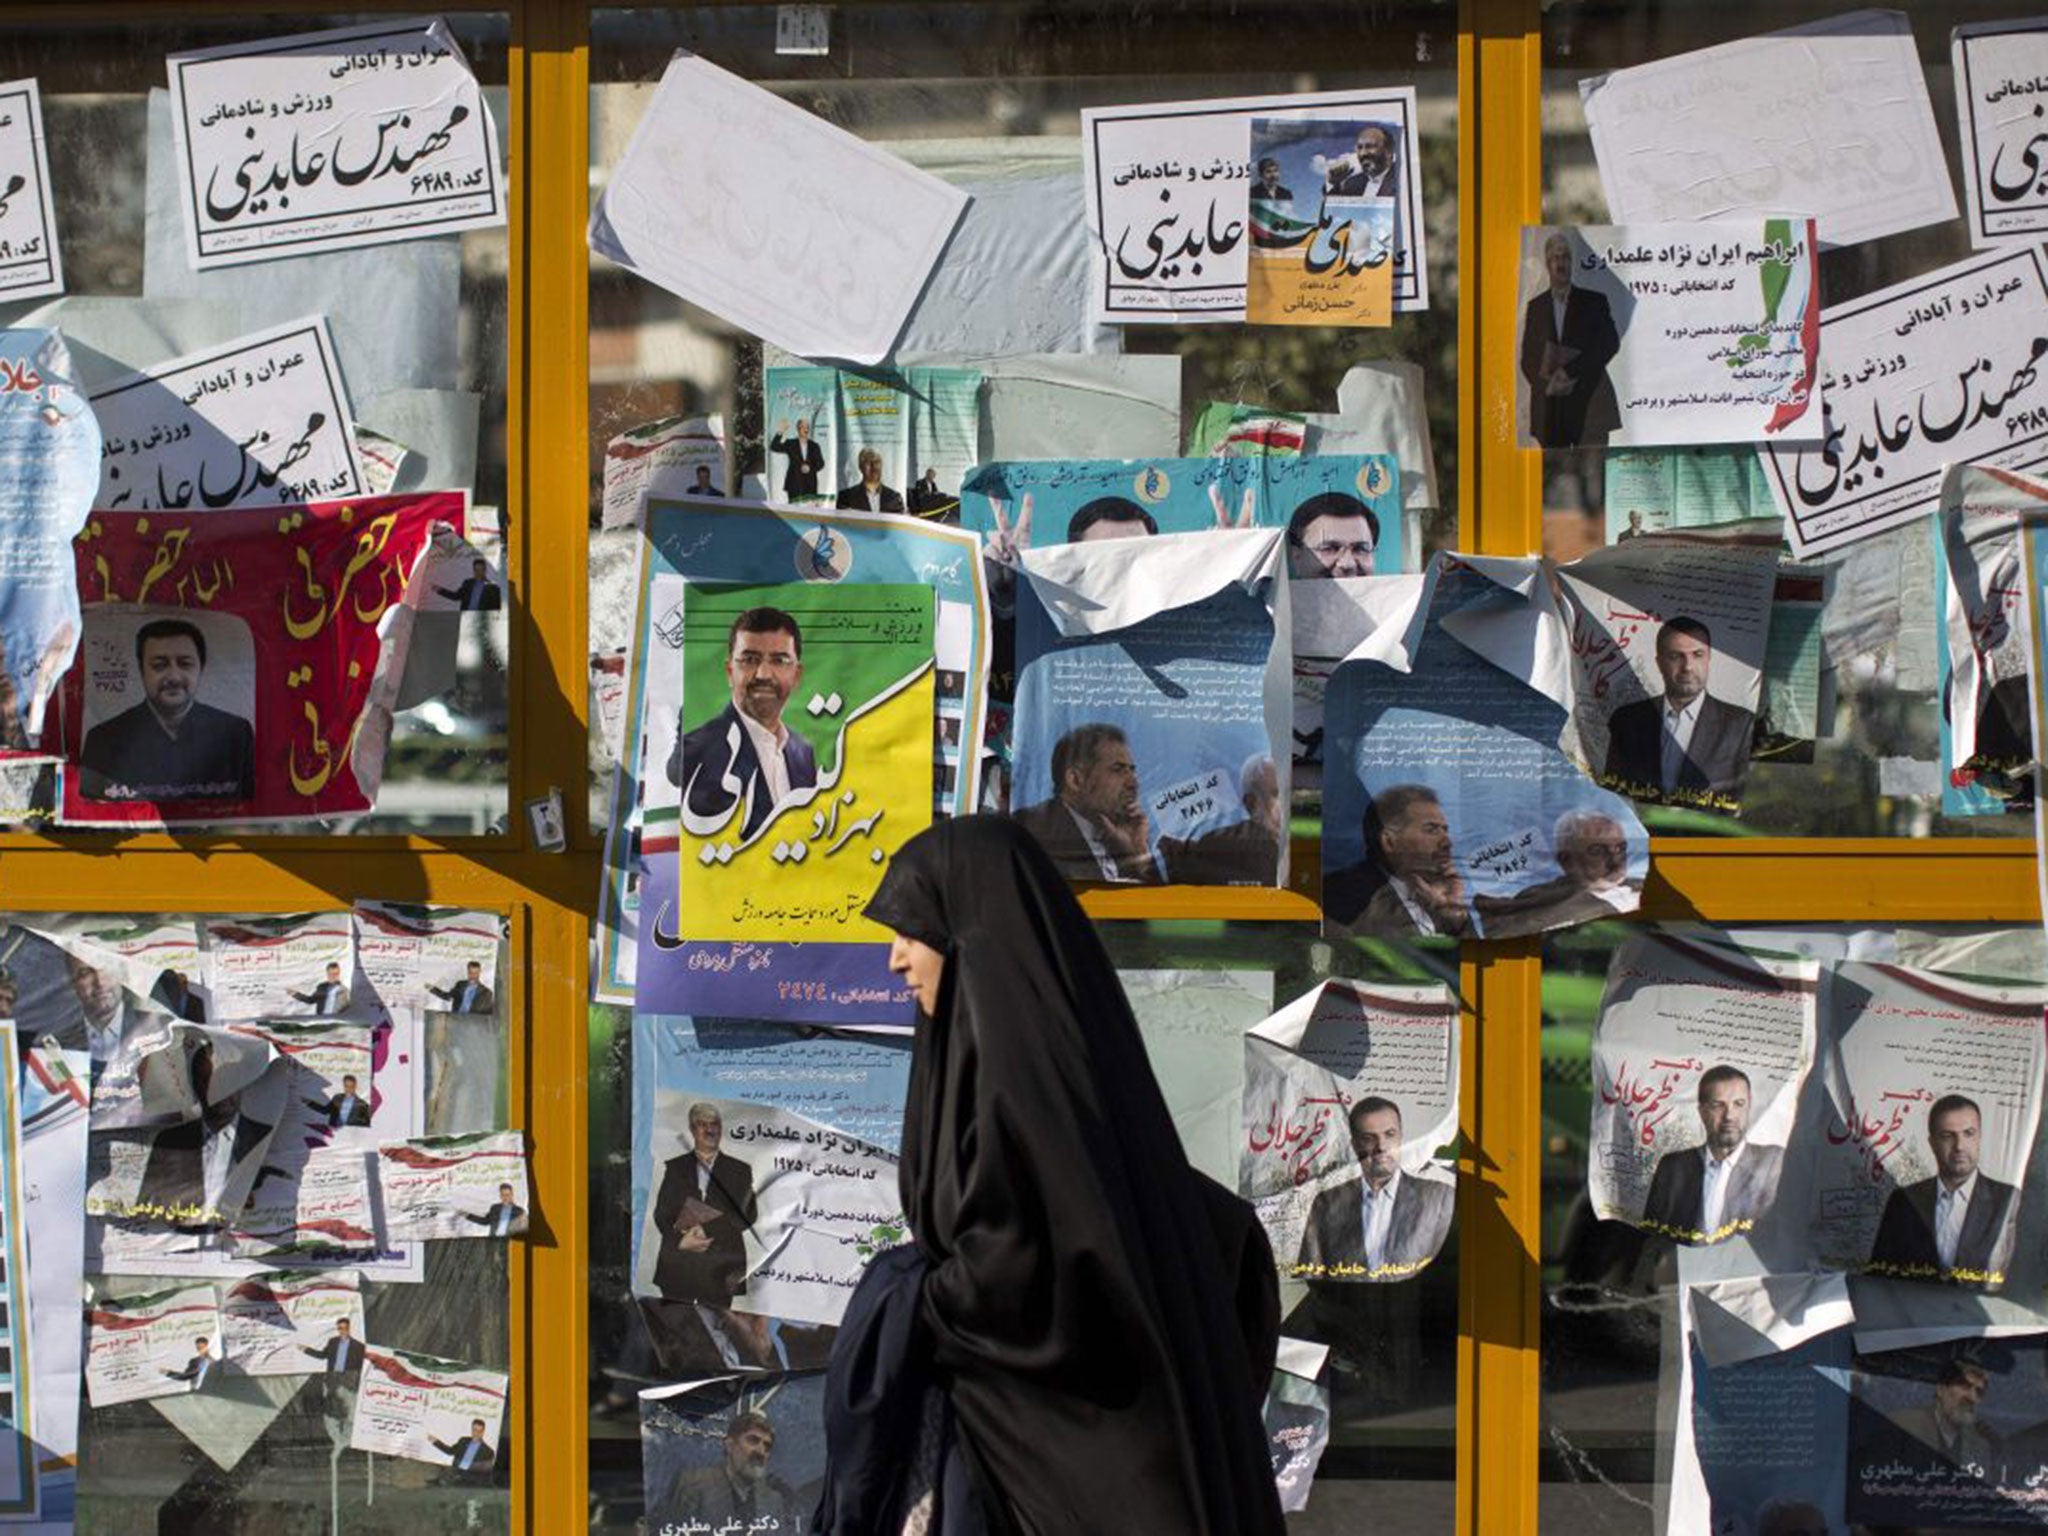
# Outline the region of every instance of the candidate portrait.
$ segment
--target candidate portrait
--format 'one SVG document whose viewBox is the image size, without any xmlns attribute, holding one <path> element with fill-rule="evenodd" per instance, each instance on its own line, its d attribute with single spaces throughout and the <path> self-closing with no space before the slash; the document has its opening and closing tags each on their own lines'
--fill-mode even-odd
<svg viewBox="0 0 2048 1536">
<path fill-rule="evenodd" d="M 1358 1161 L 1358 1174 L 1319 1192 L 1310 1207 L 1294 1271 L 1296 1278 L 1382 1282 L 1409 1278 L 1436 1258 L 1448 1234 L 1455 1206 L 1455 1185 L 1448 1180 L 1404 1172 L 1399 1164 L 1403 1138 L 1402 1112 L 1395 1100 L 1368 1094 L 1350 1106 L 1347 1118 L 1351 1147 Z"/>
<path fill-rule="evenodd" d="M 784 498 L 793 501 L 819 494 L 819 475 L 824 467 L 823 452 L 811 436 L 811 424 L 808 418 L 798 417 L 794 436 L 786 436 L 788 422 L 779 422 L 769 444 L 770 451 L 784 455 L 786 462 L 783 483 Z"/>
<path fill-rule="evenodd" d="M 1527 438 L 1543 447 L 1603 446 L 1619 422 L 1619 408 L 1607 368 L 1619 349 L 1619 336 L 1607 296 L 1572 282 L 1572 245 L 1564 234 L 1553 231 L 1543 245 L 1543 264 L 1549 285 L 1528 301 L 1521 335 L 1519 367 L 1528 388 Z"/>
<path fill-rule="evenodd" d="M 1661 695 L 1624 704 L 1611 713 L 1602 783 L 1638 799 L 1685 804 L 1706 804 L 1738 795 L 1747 771 L 1754 721 L 1752 711 L 1714 696 L 1708 689 L 1716 661 L 1711 632 L 1702 621 L 1680 615 L 1662 624 L 1655 639 L 1655 665 L 1663 686 Z"/>
<path fill-rule="evenodd" d="M 1926 1135 L 1936 1172 L 1932 1177 L 1893 1189 L 1885 1203 L 1866 1267 L 1874 1273 L 1989 1289 L 2001 1285 L 2015 1245 L 2016 1189 L 1981 1170 L 1984 1118 L 1978 1103 L 1964 1095 L 1952 1092 L 1936 1100 L 1928 1110 Z"/>
<path fill-rule="evenodd" d="M 1713 1066 L 1698 1081 L 1696 1106 L 1703 1139 L 1698 1146 L 1664 1152 L 1656 1161 L 1641 1225 L 1688 1245 L 1712 1243 L 1750 1229 L 1775 1198 L 1783 1162 L 1783 1147 L 1751 1143 L 1747 1137 L 1754 1106 L 1750 1078 L 1739 1067 L 1724 1063 Z"/>
<path fill-rule="evenodd" d="M 882 483 L 882 457 L 879 451 L 871 447 L 861 449 L 856 458 L 861 479 L 837 492 L 836 509 L 870 511 L 880 513 L 902 514 L 906 509 L 899 490 Z"/>
<path fill-rule="evenodd" d="M 667 778 L 681 790 L 684 814 L 700 824 L 718 825 L 737 804 L 745 807 L 739 836 L 751 836 L 793 792 L 816 786 L 817 767 L 812 745 L 785 723 L 784 712 L 803 675 L 801 630 L 794 616 L 773 607 L 753 607 L 735 616 L 728 629 L 725 670 L 731 697 L 717 714 L 691 731 L 678 724 L 678 735 L 667 765 Z"/>
<path fill-rule="evenodd" d="M 1014 813 L 1016 821 L 1037 840 L 1064 878 L 1071 880 L 1161 884 L 1162 873 L 1151 849 L 1152 824 L 1142 799 L 1138 769 L 1124 731 L 1116 725 L 1098 722 L 1079 725 L 1059 738 L 1049 758 L 1054 797 Z"/>
<path fill-rule="evenodd" d="M 690 1105 L 686 1115 L 690 1150 L 665 1162 L 651 1213 L 657 1247 L 652 1277 L 655 1290 L 664 1298 L 724 1306 L 745 1289 L 745 1235 L 757 1217 L 753 1170 L 746 1162 L 722 1151 L 723 1117 L 716 1104 L 701 1101 Z"/>
<path fill-rule="evenodd" d="M 1563 813 L 1554 825 L 1552 848 L 1559 875 L 1507 896 L 1480 895 L 1473 901 L 1487 938 L 1506 938 L 1593 921 L 1637 910 L 1643 881 L 1628 877 L 1628 835 L 1616 817 L 1584 806 Z"/>
<path fill-rule="evenodd" d="M 1296 508 L 1287 525 L 1286 540 L 1290 576 L 1296 579 L 1314 579 L 1373 575 L 1381 528 L 1377 516 L 1362 500 L 1343 492 L 1325 492 L 1308 498 Z"/>
<path fill-rule="evenodd" d="M 201 701 L 208 665 L 208 642 L 200 626 L 185 619 L 165 618 L 142 623 L 134 634 L 135 677 L 145 698 L 85 732 L 79 763 L 80 793 L 88 799 L 106 800 L 251 799 L 254 794 L 253 727 L 247 718 Z"/>
<path fill-rule="evenodd" d="M 674 1528 L 667 1523 L 680 1520 L 692 1523 L 679 1529 L 711 1531 L 798 1531 L 808 1524 L 809 1514 L 800 1507 L 796 1490 L 770 1469 L 777 1431 L 766 1413 L 751 1408 L 736 1412 L 723 1438 L 722 1455 L 714 1465 L 684 1468 L 677 1474 L 652 1512 L 659 1529 Z"/>
<path fill-rule="evenodd" d="M 1422 784 L 1398 784 L 1383 790 L 1370 801 L 1363 819 L 1364 858 L 1329 873 L 1324 882 L 1324 912 L 1328 921 L 1368 934 L 1396 937 L 1467 934 L 1472 923 L 1463 875 L 1457 870 L 1449 821 L 1436 791 Z"/>
</svg>

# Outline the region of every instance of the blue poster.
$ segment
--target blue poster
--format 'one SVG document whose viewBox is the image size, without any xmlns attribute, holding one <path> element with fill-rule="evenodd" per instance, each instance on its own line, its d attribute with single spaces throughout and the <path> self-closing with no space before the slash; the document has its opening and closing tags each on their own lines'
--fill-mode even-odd
<svg viewBox="0 0 2048 1536">
<path fill-rule="evenodd" d="M 643 1528 L 653 1536 L 746 1536 L 750 1533 L 779 1533 L 784 1536 L 808 1530 L 823 1491 L 826 1469 L 825 1421 L 826 1379 L 822 1372 L 744 1376 L 651 1389 L 641 1394 L 641 1445 L 646 1517 Z"/>
<path fill-rule="evenodd" d="M 71 541 L 84 526 L 101 477 L 102 433 L 85 397 L 72 378 L 70 358 L 62 336 L 54 330 L 0 330 L 0 476 L 10 493 L 0 508 L 0 757 L 40 753 L 46 704 L 73 660 L 82 620 Z M 118 441 L 104 445 L 109 457 L 132 446 Z"/>
<path fill-rule="evenodd" d="M 1374 575 L 1414 569 L 1414 553 L 1404 547 L 1398 462 L 1388 454 L 1295 457 L 1277 456 L 1108 461 L 1038 461 L 985 463 L 969 471 L 961 495 L 961 523 L 982 533 L 998 555 L 1007 544 L 1017 550 L 1067 542 L 1235 527 L 1287 528 L 1289 571 L 1297 577 Z"/>
<path fill-rule="evenodd" d="M 1420 634 L 1407 670 L 1371 657 L 1348 658 L 1331 674 L 1325 699 L 1324 916 L 1330 930 L 1388 936 L 1510 937 L 1635 911 L 1649 866 L 1648 836 L 1628 799 L 1597 786 L 1559 747 L 1567 706 L 1523 680 L 1526 674 L 1495 665 L 1450 631 L 1474 637 L 1491 618 L 1525 630 L 1532 597 L 1457 556 L 1439 556 L 1423 589 Z"/>
<path fill-rule="evenodd" d="M 1690 1342 L 1693 1445 L 1711 1510 L 1711 1531 L 1761 1533 L 1770 1530 L 1837 1530 L 1841 1521 L 1850 1338 L 1847 1329 L 1838 1329 L 1784 1351 L 1711 1368 L 1696 1342 Z M 1795 1512 L 1806 1515 L 1804 1524 L 1792 1518 Z"/>
</svg>

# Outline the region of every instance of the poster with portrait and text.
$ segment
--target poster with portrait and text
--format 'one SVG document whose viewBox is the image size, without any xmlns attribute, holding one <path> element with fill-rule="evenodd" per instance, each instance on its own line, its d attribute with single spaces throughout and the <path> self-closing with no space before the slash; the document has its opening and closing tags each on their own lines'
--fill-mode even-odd
<svg viewBox="0 0 2048 1536">
<path fill-rule="evenodd" d="M 62 294 L 64 282 L 38 82 L 30 78 L 0 84 L 0 299 L 11 301 Z"/>
<path fill-rule="evenodd" d="M 1939 716 L 1943 812 L 1958 816 L 1994 814 L 2028 801 L 2033 783 L 2027 769 L 2035 759 L 2032 713 L 2032 649 L 2025 546 L 2031 527 L 2048 519 L 2048 481 L 1979 465 L 1957 465 L 1945 474 L 1939 511 L 1932 525 L 1933 553 L 1943 612 L 1933 634 L 1942 704 Z"/>
<path fill-rule="evenodd" d="M 1950 47 L 1971 243 L 1979 248 L 2038 244 L 2048 227 L 2048 166 L 2044 164 L 2043 92 L 2048 90 L 2048 18 L 2038 17 L 1961 25 L 1952 30 Z"/>
<path fill-rule="evenodd" d="M 1253 324 L 1381 326 L 1391 323 L 1398 204 L 1393 196 L 1351 194 L 1345 188 L 1366 179 L 1361 171 L 1330 173 L 1364 140 L 1370 147 L 1385 129 L 1369 122 L 1257 117 L 1250 125 L 1252 179 L 1249 195 L 1246 320 Z"/>
</svg>

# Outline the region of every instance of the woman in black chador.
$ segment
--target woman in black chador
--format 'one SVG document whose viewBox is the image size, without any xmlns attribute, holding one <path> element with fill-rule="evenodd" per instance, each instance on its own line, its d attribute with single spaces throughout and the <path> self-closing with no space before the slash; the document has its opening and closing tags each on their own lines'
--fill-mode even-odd
<svg viewBox="0 0 2048 1536">
<path fill-rule="evenodd" d="M 1148 1533 L 1176 1536 L 1278 1536 L 1284 1530 L 1259 1413 L 1278 1338 L 1277 1288 L 1271 1250 L 1249 1206 L 1189 1166 L 1110 961 L 1071 892 L 1030 836 L 1003 817 L 963 817 L 919 834 L 896 855 L 867 913 L 898 933 L 889 963 L 917 992 L 920 1013 L 901 1145 L 900 1192 L 916 1242 L 873 1260 L 835 1341 L 826 1413 L 831 1466 L 814 1530 L 836 1536 L 895 1536 L 904 1529 L 1030 1536 Z"/>
</svg>

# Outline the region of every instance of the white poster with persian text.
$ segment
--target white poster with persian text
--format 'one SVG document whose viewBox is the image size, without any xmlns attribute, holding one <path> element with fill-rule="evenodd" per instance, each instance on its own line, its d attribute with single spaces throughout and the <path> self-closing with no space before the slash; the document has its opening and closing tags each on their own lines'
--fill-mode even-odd
<svg viewBox="0 0 2048 1536">
<path fill-rule="evenodd" d="M 353 1449 L 436 1464 L 469 1481 L 481 1480 L 494 1464 L 510 1382 L 505 1373 L 422 1355 L 373 1347 L 367 1350 L 349 1445 Z"/>
<path fill-rule="evenodd" d="M 506 215 L 497 139 L 479 84 L 443 19 L 394 19 L 373 24 L 174 54 L 167 57 L 177 178 L 189 259 L 200 270 L 502 225 Z"/>
<path fill-rule="evenodd" d="M 1826 245 L 1844 246 L 1952 219 L 1957 209 L 1910 22 L 1902 11 L 1866 10 L 1664 59 L 1581 81 L 1580 91 L 1611 220 L 1616 223 L 1685 222 L 1792 211 L 1814 219 Z"/>
<path fill-rule="evenodd" d="M 1766 472 L 1794 554 L 1808 559 L 1920 518 L 1936 509 L 1945 465 L 1974 463 L 2025 471 L 2048 462 L 2048 386 L 2041 381 L 2041 361 L 2048 356 L 2048 270 L 2038 248 L 1972 258 L 1822 311 L 1822 437 L 1818 443 L 1764 445 Z"/>
<path fill-rule="evenodd" d="M 61 294 L 64 286 L 38 87 L 34 78 L 0 84 L 0 298 L 11 301 Z"/>
<path fill-rule="evenodd" d="M 1952 33 L 1951 52 L 1971 241 L 1977 247 L 2038 243 L 2048 230 L 2048 17 L 1961 26 Z"/>
<path fill-rule="evenodd" d="M 967 194 L 772 93 L 684 51 L 674 56 L 594 211 L 588 233 L 591 250 L 797 356 L 877 364 L 887 355 L 968 202 Z"/>
<path fill-rule="evenodd" d="M 1393 310 L 1400 314 L 1428 309 L 1428 282 L 1415 91 L 1411 87 L 1385 88 L 1083 109 L 1082 133 L 1093 273 L 1090 318 L 1107 323 L 1240 323 L 1245 320 L 1252 165 L 1248 153 L 1254 119 L 1310 118 L 1359 124 L 1353 151 L 1316 167 L 1318 185 L 1289 188 L 1296 210 L 1318 209 L 1325 196 L 1390 198 L 1395 200 Z"/>
<path fill-rule="evenodd" d="M 356 457 L 351 409 L 326 321 L 315 316 L 237 338 L 218 347 L 178 357 L 102 385 L 88 397 L 102 430 L 102 471 L 96 508 L 131 511 L 255 507 L 359 496 L 366 490 Z"/>
</svg>

